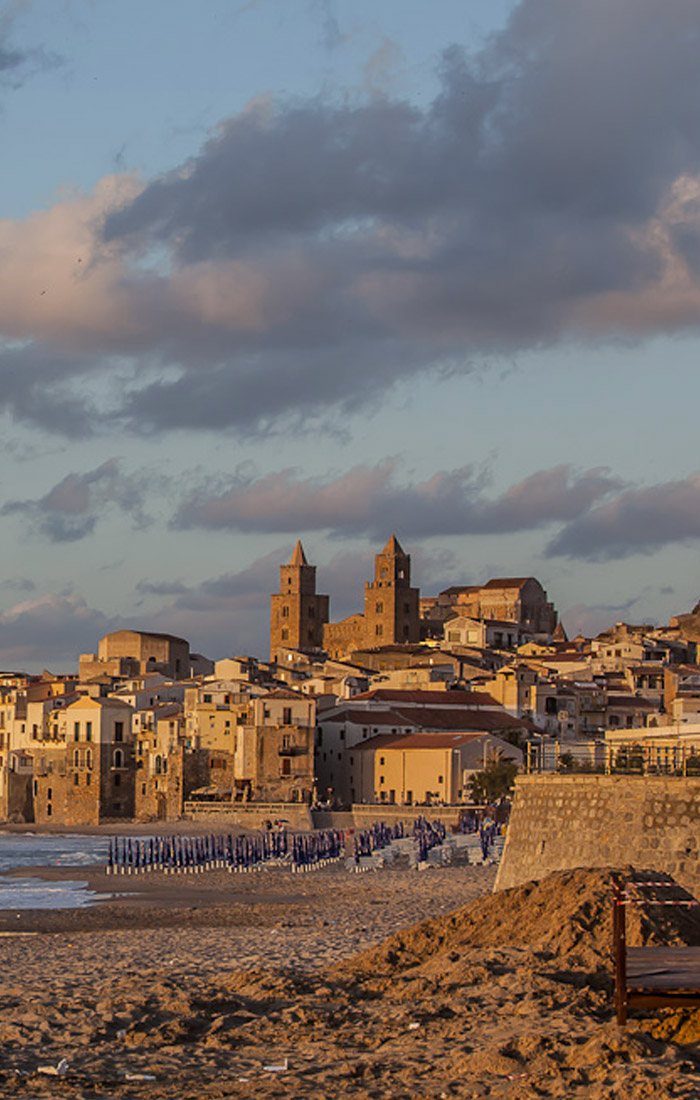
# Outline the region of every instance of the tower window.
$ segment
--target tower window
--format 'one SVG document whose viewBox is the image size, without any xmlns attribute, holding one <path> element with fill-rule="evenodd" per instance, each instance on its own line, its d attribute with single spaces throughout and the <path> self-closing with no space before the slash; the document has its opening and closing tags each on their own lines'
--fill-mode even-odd
<svg viewBox="0 0 700 1100">
<path fill-rule="evenodd" d="M 289 636 L 289 632 L 287 628 L 283 628 L 281 632 L 281 636 L 282 640 L 287 640 Z"/>
<path fill-rule="evenodd" d="M 383 607 L 383 603 L 381 602 L 377 602 L 376 605 L 376 613 L 383 613 L 384 608 Z"/>
<path fill-rule="evenodd" d="M 282 617 L 284 618 L 288 618 L 289 616 L 289 607 L 285 604 L 282 609 Z"/>
<path fill-rule="evenodd" d="M 376 625 L 376 629 L 375 631 L 377 636 L 381 636 L 383 633 L 383 628 L 382 624 L 378 624 Z"/>
</svg>

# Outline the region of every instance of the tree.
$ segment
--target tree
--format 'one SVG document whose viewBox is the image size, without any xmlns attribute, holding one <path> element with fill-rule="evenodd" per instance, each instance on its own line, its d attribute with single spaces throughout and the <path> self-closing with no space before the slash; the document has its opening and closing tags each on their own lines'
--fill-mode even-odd
<svg viewBox="0 0 700 1100">
<path fill-rule="evenodd" d="M 469 779 L 470 795 L 476 800 L 494 801 L 507 794 L 511 791 L 518 771 L 518 765 L 513 760 L 500 756 L 495 756 L 487 764 L 484 769 L 473 774 Z"/>
</svg>

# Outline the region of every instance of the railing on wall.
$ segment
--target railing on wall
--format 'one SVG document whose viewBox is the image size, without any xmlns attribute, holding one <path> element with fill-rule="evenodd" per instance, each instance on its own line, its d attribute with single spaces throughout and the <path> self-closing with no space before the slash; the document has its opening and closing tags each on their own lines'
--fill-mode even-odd
<svg viewBox="0 0 700 1100">
<path fill-rule="evenodd" d="M 584 750 L 556 741 L 541 740 L 527 743 L 524 769 L 526 774 L 548 774 L 560 776 L 564 774 L 575 774 L 700 776 L 700 745 L 678 743 L 674 744 L 663 744 L 660 737 L 656 743 L 645 743 L 633 740 L 617 741 L 613 744 L 593 743 Z"/>
</svg>

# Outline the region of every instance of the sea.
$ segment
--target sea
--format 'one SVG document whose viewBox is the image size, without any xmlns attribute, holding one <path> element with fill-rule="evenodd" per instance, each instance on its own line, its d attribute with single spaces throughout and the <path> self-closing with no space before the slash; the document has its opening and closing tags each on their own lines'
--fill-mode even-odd
<svg viewBox="0 0 700 1100">
<path fill-rule="evenodd" d="M 104 837 L 73 835 L 49 835 L 4 833 L 0 832 L 0 909 L 20 910 L 31 909 L 54 909 L 75 908 L 88 906 L 107 897 L 90 890 L 86 881 L 80 879 L 79 868 L 106 862 L 109 838 Z M 57 880 L 41 878 L 40 869 L 49 866 L 65 866 L 77 869 L 75 879 Z M 37 876 L 15 877 L 7 874 L 15 869 L 37 867 Z"/>
</svg>

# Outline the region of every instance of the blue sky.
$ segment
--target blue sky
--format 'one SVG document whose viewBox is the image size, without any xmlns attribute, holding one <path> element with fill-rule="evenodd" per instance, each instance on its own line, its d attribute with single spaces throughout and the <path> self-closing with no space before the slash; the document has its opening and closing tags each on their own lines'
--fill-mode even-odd
<svg viewBox="0 0 700 1100">
<path fill-rule="evenodd" d="M 572 630 L 595 631 L 618 619 L 665 622 L 699 597 L 700 483 L 696 450 L 700 213 L 700 34 L 693 0 L 594 0 L 574 6 L 555 0 L 254 0 L 243 2 L 30 0 L 0 5 L 0 342 L 2 453 L 0 524 L 6 558 L 0 582 L 0 665 L 66 670 L 107 631 L 124 625 L 179 632 L 210 657 L 267 650 L 268 596 L 297 537 L 301 536 L 336 619 L 359 608 L 372 557 L 393 530 L 413 557 L 414 580 L 425 594 L 498 575 L 536 574 Z"/>
</svg>

